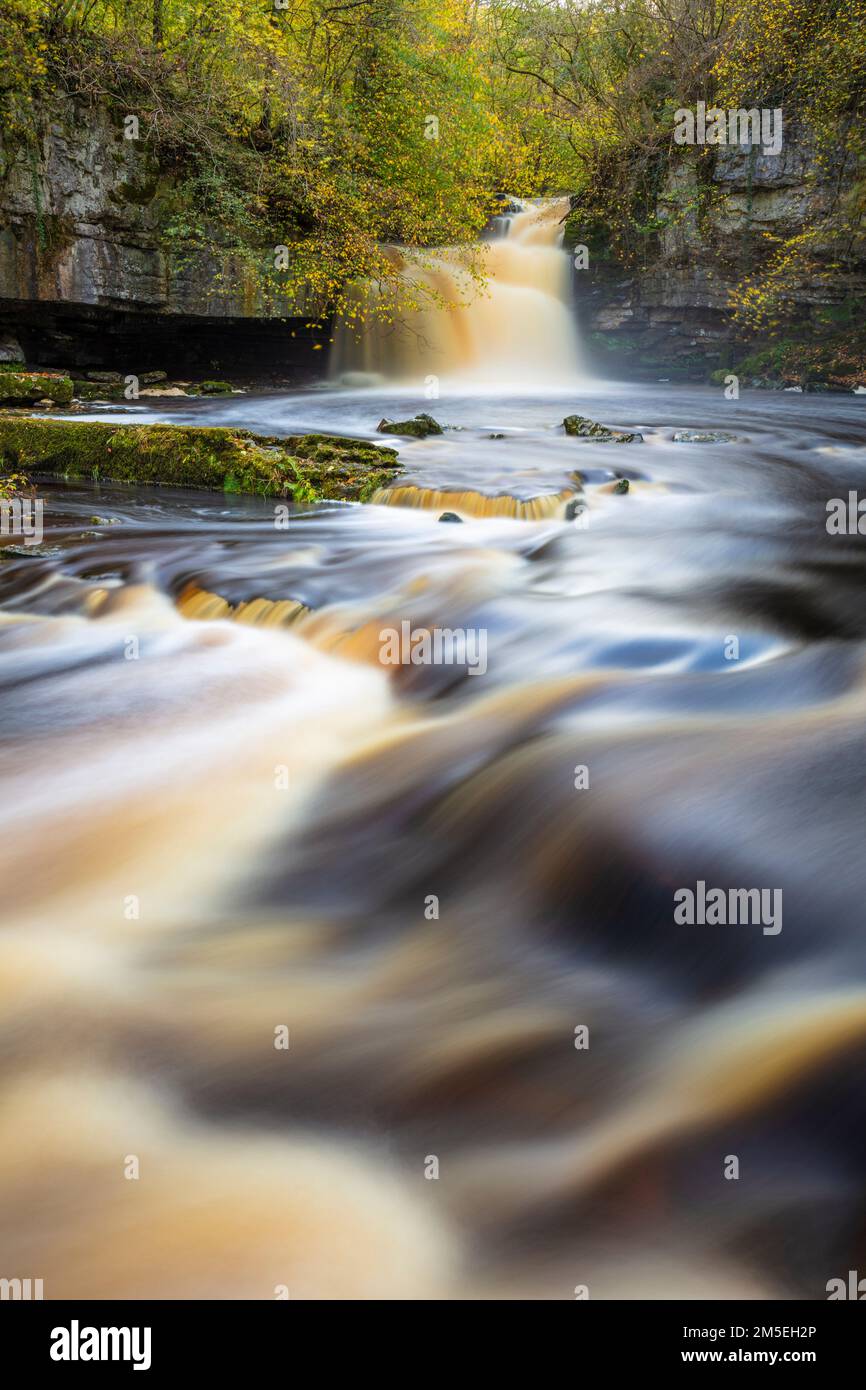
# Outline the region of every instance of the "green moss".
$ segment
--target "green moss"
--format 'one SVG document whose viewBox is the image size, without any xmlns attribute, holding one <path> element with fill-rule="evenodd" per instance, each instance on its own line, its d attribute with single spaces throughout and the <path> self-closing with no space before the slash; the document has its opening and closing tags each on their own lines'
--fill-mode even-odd
<svg viewBox="0 0 866 1390">
<path fill-rule="evenodd" d="M 807 339 L 785 337 L 766 347 L 741 358 L 732 370 L 743 376 L 762 379 L 771 384 L 799 384 L 807 386 L 817 383 L 826 383 L 849 388 L 866 382 L 866 335 L 847 330 L 821 338 L 814 333 Z"/>
<path fill-rule="evenodd" d="M 116 401 L 125 400 L 123 384 L 73 380 L 73 393 L 75 397 L 83 401 L 106 400 Z"/>
<path fill-rule="evenodd" d="M 74 219 L 66 214 L 57 214 L 42 212 L 38 220 L 38 242 L 40 250 L 40 267 L 44 270 L 55 266 L 62 253 L 75 241 L 75 228 Z"/>
<path fill-rule="evenodd" d="M 228 394 L 232 393 L 233 389 L 232 385 L 228 382 L 216 380 L 209 380 L 200 383 L 195 389 L 202 394 L 207 395 L 213 395 Z"/>
<path fill-rule="evenodd" d="M 442 428 L 434 418 L 426 413 L 419 413 L 412 420 L 398 421 L 392 421 L 382 418 L 377 427 L 378 432 L 424 438 L 430 435 L 438 435 L 443 433 Z"/>
<path fill-rule="evenodd" d="M 0 376 L 0 402 L 12 405 L 30 404 L 41 399 L 49 399 L 59 405 L 67 405 L 72 401 L 73 387 L 71 378 L 30 372 L 3 372 Z"/>
<path fill-rule="evenodd" d="M 152 202 L 158 192 L 158 180 L 155 176 L 137 181 L 132 180 L 119 184 L 112 195 L 112 200 L 119 203 L 129 203 L 140 206 L 144 206 Z"/>
<path fill-rule="evenodd" d="M 589 334 L 589 340 L 591 345 L 596 352 L 626 357 L 638 352 L 644 336 L 640 333 L 621 329 L 607 331 L 595 330 Z"/>
<path fill-rule="evenodd" d="M 0 416 L 0 464 L 39 473 L 58 473 L 65 477 L 101 479 L 291 497 L 304 502 L 322 498 L 332 500 L 368 500 L 376 490 L 391 483 L 400 467 L 394 450 L 377 448 L 360 442 L 319 435 L 297 436 L 286 439 L 257 436 L 242 430 L 161 425 L 122 425 Z"/>
</svg>

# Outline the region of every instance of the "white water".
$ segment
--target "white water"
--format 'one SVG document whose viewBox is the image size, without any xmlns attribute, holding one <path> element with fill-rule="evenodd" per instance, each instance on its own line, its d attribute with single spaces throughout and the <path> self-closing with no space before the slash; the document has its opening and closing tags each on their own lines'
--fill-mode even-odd
<svg viewBox="0 0 866 1390">
<path fill-rule="evenodd" d="M 494 238 L 467 254 L 478 258 L 474 275 L 466 253 L 452 247 L 417 253 L 391 248 L 389 254 L 398 272 L 396 290 L 367 285 L 359 292 L 380 299 L 379 311 L 360 331 L 345 323 L 337 326 L 332 364 L 335 377 L 355 384 L 413 380 L 435 390 L 431 376 L 455 386 L 551 386 L 572 384 L 586 374 L 570 300 L 570 266 L 562 247 L 563 220 L 569 210 L 567 198 L 530 206 L 514 216 L 497 218 Z"/>
</svg>

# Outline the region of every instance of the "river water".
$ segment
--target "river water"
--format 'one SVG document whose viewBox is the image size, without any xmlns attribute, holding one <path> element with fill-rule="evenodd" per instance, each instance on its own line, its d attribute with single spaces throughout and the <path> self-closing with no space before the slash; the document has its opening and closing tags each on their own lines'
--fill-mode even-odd
<svg viewBox="0 0 866 1390">
<path fill-rule="evenodd" d="M 319 428 L 376 439 L 376 421 L 430 409 L 450 430 L 401 445 L 403 493 L 373 504 L 300 507 L 282 529 L 268 501 L 156 489 L 40 483 L 47 532 L 40 553 L 7 555 L 0 568 L 0 677 L 4 699 L 0 858 L 7 923 L 0 939 L 4 1066 L 0 1105 L 0 1274 L 44 1279 L 46 1297 L 346 1297 L 435 1298 L 825 1297 L 826 1281 L 866 1267 L 864 1208 L 866 1015 L 862 769 L 866 752 L 864 541 L 826 532 L 826 501 L 865 483 L 864 398 L 606 383 L 580 376 L 571 389 L 447 388 L 431 403 L 412 385 L 163 404 L 157 417 L 280 433 Z M 674 893 L 697 886 L 780 891 L 776 924 L 676 922 Z M 381 633 L 403 625 L 484 633 L 485 663 L 383 664 Z M 642 443 L 616 445 L 566 437 L 559 424 L 571 412 L 644 434 Z M 729 443 L 673 442 L 680 429 L 725 430 Z"/>
</svg>

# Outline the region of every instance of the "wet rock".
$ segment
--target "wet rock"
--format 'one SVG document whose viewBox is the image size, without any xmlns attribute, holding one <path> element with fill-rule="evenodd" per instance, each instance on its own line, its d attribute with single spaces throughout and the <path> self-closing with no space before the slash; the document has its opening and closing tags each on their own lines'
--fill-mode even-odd
<svg viewBox="0 0 866 1390">
<path fill-rule="evenodd" d="M 443 522 L 462 523 L 463 518 L 451 511 L 445 511 L 438 518 L 439 522 Z"/>
<path fill-rule="evenodd" d="M 207 380 L 199 384 L 196 389 L 200 393 L 204 395 L 219 395 L 230 394 L 234 391 L 230 383 L 224 381 L 214 380 Z"/>
<path fill-rule="evenodd" d="M 735 436 L 723 431 L 680 430 L 675 432 L 673 436 L 673 442 L 684 443 L 726 443 L 735 441 Z"/>
<path fill-rule="evenodd" d="M 620 479 L 612 489 L 613 495 L 624 495 L 628 493 L 630 488 L 629 479 Z"/>
<path fill-rule="evenodd" d="M 55 546 L 27 545 L 10 544 L 0 548 L 0 558 L 12 557 L 33 559 L 38 558 L 48 558 L 62 554 L 61 548 Z"/>
<path fill-rule="evenodd" d="M 502 433 L 491 433 L 488 437 L 492 440 L 500 440 L 506 438 L 506 435 Z"/>
<path fill-rule="evenodd" d="M 578 415 L 569 415 L 564 418 L 562 423 L 566 434 L 570 436 L 595 438 L 609 435 L 607 428 L 585 417 Z"/>
<path fill-rule="evenodd" d="M 567 502 L 564 511 L 564 520 L 569 521 L 573 521 L 585 511 L 587 510 L 584 501 L 578 497 Z"/>
<path fill-rule="evenodd" d="M 590 438 L 598 442 L 630 443 L 643 441 L 642 435 L 610 428 L 579 415 L 568 415 L 562 422 L 566 434 L 572 437 Z"/>
<path fill-rule="evenodd" d="M 92 382 L 114 384 L 120 384 L 124 381 L 120 372 L 104 370 L 91 370 L 84 373 L 86 380 Z"/>
<path fill-rule="evenodd" d="M 73 380 L 73 393 L 77 400 L 104 403 L 110 400 L 125 400 L 124 392 L 125 388 L 121 382 L 115 383 L 98 383 L 87 380 Z"/>
<path fill-rule="evenodd" d="M 377 432 L 399 435 L 407 435 L 422 438 L 443 433 L 443 429 L 433 417 L 425 413 L 420 413 L 410 420 L 396 422 L 383 418 L 377 426 Z"/>
<path fill-rule="evenodd" d="M 139 374 L 139 383 L 145 385 L 156 385 L 167 380 L 167 373 L 159 370 L 155 370 Z"/>
</svg>

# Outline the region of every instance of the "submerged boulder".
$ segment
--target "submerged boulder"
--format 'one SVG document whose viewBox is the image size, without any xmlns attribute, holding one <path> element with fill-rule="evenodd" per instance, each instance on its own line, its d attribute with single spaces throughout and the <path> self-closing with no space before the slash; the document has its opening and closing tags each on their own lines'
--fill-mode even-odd
<svg viewBox="0 0 866 1390">
<path fill-rule="evenodd" d="M 564 520 L 569 521 L 573 521 L 582 516 L 587 510 L 586 503 L 582 496 L 573 498 L 566 503 L 563 515 Z"/>
<path fill-rule="evenodd" d="M 431 415 L 424 413 L 419 413 L 412 420 L 398 421 L 391 421 L 386 418 L 381 419 L 377 427 L 377 432 L 399 435 L 406 435 L 422 438 L 443 433 L 442 427 Z"/>
<path fill-rule="evenodd" d="M 673 434 L 673 442 L 696 443 L 721 443 L 734 442 L 736 437 L 724 431 L 679 430 Z"/>
<path fill-rule="evenodd" d="M 566 434 L 573 437 L 591 438 L 599 442 L 608 442 L 623 443 L 642 442 L 644 438 L 640 434 L 610 428 L 579 415 L 568 415 L 562 422 Z"/>
</svg>

